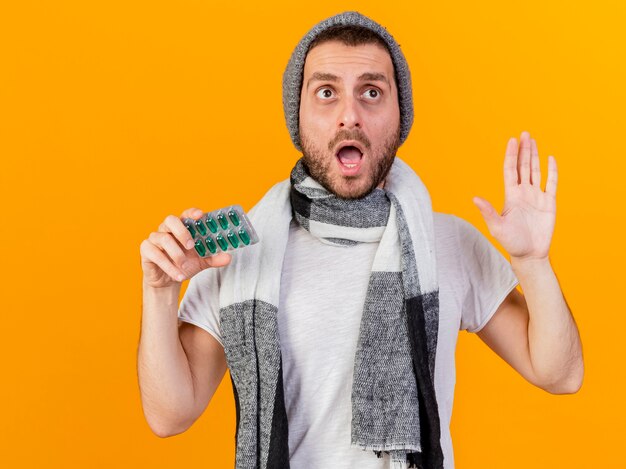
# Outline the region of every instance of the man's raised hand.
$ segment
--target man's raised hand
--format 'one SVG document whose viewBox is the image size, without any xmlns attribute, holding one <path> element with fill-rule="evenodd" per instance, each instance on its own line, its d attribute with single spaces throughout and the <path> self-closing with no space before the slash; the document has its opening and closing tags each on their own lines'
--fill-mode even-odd
<svg viewBox="0 0 626 469">
<path fill-rule="evenodd" d="M 232 258 L 229 253 L 221 253 L 211 257 L 201 258 L 195 250 L 191 235 L 181 220 L 181 218 L 188 218 L 198 219 L 203 213 L 200 209 L 190 208 L 183 212 L 180 219 L 173 215 L 167 216 L 155 232 L 150 233 L 149 237 L 140 244 L 141 261 L 144 277 L 144 286 L 156 288 L 179 286 L 181 282 L 192 277 L 199 272 L 210 267 L 220 267 L 228 264 Z"/>
<path fill-rule="evenodd" d="M 504 160 L 504 176 L 505 198 L 503 211 L 500 215 L 487 200 L 475 196 L 473 200 L 481 212 L 490 232 L 509 254 L 513 258 L 520 260 L 547 259 L 555 224 L 556 210 L 557 166 L 554 157 L 550 156 L 548 160 L 548 172 L 545 191 L 541 189 L 541 175 L 539 157 L 536 143 L 527 132 L 522 132 L 519 147 L 516 138 L 509 139 Z"/>
</svg>

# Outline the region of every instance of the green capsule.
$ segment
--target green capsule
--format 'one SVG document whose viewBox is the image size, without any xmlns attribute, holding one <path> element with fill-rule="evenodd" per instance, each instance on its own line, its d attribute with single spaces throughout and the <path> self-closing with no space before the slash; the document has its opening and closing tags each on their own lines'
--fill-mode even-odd
<svg viewBox="0 0 626 469">
<path fill-rule="evenodd" d="M 196 232 L 193 225 L 193 222 L 185 222 L 185 225 L 188 230 L 190 233 L 192 238 L 194 238 Z"/>
<path fill-rule="evenodd" d="M 228 227 L 228 221 L 224 215 L 224 214 L 220 212 L 217 216 L 217 220 L 222 228 L 223 229 L 227 229 Z"/>
<path fill-rule="evenodd" d="M 209 236 L 210 237 L 207 237 L 205 241 L 208 248 L 212 254 L 215 254 L 217 250 L 217 247 L 214 240 Z"/>
<path fill-rule="evenodd" d="M 231 231 L 229 231 L 227 235 L 227 238 L 230 243 L 233 247 L 233 248 L 237 248 L 239 245 L 239 241 L 235 234 Z"/>
<path fill-rule="evenodd" d="M 194 246 L 199 255 L 202 257 L 206 254 L 206 249 L 204 245 L 201 240 L 196 240 L 195 244 Z"/>
<path fill-rule="evenodd" d="M 227 242 L 221 234 L 216 235 L 216 239 L 217 243 L 222 250 L 223 251 L 227 251 L 228 247 L 228 243 Z"/>
<path fill-rule="evenodd" d="M 230 219 L 235 226 L 239 226 L 240 224 L 240 220 L 236 211 L 231 209 L 228 213 L 228 215 Z"/>
<path fill-rule="evenodd" d="M 213 218 L 209 216 L 206 220 L 206 224 L 211 232 L 215 234 L 218 230 L 218 226 L 216 222 Z"/>
<path fill-rule="evenodd" d="M 248 234 L 245 229 L 242 228 L 238 230 L 238 233 L 240 238 L 245 245 L 249 245 L 251 240 Z"/>
<path fill-rule="evenodd" d="M 195 225 L 199 232 L 202 236 L 205 236 L 207 232 L 205 224 L 203 223 L 201 219 L 199 219 L 195 221 Z"/>
</svg>

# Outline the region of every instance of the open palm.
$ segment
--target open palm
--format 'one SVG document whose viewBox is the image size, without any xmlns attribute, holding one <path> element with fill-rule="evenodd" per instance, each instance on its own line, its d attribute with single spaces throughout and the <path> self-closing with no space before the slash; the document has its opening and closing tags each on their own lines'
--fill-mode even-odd
<svg viewBox="0 0 626 469">
<path fill-rule="evenodd" d="M 550 155 L 548 162 L 548 173 L 545 190 L 541 190 L 541 174 L 536 141 L 530 138 L 529 132 L 522 132 L 519 147 L 515 138 L 511 138 L 508 143 L 504 163 L 505 204 L 500 215 L 487 200 L 478 197 L 474 197 L 474 203 L 478 206 L 490 232 L 509 254 L 512 258 L 529 259 L 542 259 L 547 258 L 555 223 L 556 209 L 557 168 L 555 159 Z"/>
</svg>

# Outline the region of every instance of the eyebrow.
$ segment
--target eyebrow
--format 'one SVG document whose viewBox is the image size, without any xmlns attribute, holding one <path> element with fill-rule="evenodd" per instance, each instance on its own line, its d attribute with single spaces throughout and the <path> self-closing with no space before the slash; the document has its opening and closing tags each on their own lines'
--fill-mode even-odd
<svg viewBox="0 0 626 469">
<path fill-rule="evenodd" d="M 325 81 L 336 82 L 340 81 L 339 77 L 333 74 L 329 73 L 318 72 L 314 72 L 307 82 L 307 90 L 312 81 Z M 389 85 L 389 83 L 385 75 L 381 73 L 375 72 L 365 72 L 358 77 L 358 81 L 381 81 Z"/>
</svg>

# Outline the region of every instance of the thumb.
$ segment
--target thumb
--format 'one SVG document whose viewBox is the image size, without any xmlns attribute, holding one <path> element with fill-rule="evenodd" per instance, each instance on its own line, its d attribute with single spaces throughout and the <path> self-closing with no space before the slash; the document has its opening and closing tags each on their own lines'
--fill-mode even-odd
<svg viewBox="0 0 626 469">
<path fill-rule="evenodd" d="M 491 203 L 484 199 L 479 197 L 474 197 L 473 201 L 480 211 L 487 225 L 489 230 L 492 234 L 496 231 L 501 222 L 501 217 L 498 213 L 494 208 Z"/>
<path fill-rule="evenodd" d="M 201 259 L 203 264 L 203 268 L 216 267 L 222 267 L 227 265 L 230 263 L 232 256 L 228 253 L 219 253 L 219 254 Z"/>
</svg>

